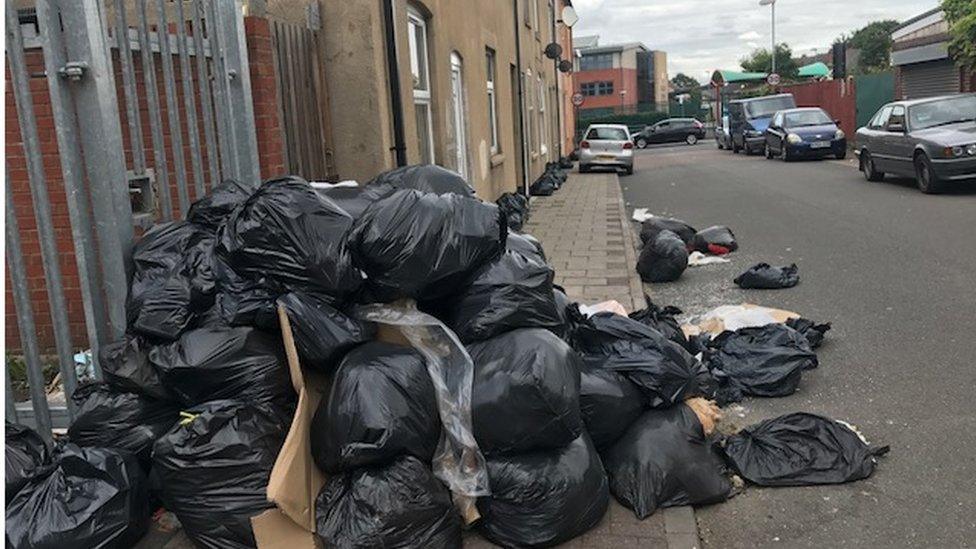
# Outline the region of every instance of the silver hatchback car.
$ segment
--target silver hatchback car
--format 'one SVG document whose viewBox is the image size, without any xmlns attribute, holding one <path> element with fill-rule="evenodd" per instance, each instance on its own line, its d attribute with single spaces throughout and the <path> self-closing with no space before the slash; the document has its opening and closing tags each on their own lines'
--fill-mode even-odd
<svg viewBox="0 0 976 549">
<path fill-rule="evenodd" d="M 611 124 L 593 124 L 588 127 L 580 144 L 579 161 L 579 172 L 585 173 L 596 167 L 605 167 L 624 170 L 627 175 L 633 174 L 634 146 L 627 126 Z"/>
</svg>

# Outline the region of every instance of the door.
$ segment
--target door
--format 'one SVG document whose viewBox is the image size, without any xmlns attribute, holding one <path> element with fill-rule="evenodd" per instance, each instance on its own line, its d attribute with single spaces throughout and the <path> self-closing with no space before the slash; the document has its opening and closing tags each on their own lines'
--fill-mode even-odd
<svg viewBox="0 0 976 549">
<path fill-rule="evenodd" d="M 874 163 L 876 170 L 883 172 L 892 170 L 893 166 L 891 144 L 888 138 L 887 126 L 892 112 L 893 106 L 890 105 L 883 108 L 878 116 L 872 124 L 871 128 L 873 134 L 868 145 L 869 152 Z"/>
<path fill-rule="evenodd" d="M 668 134 L 671 130 L 671 123 L 668 121 L 663 121 L 653 126 L 648 138 L 648 143 L 662 143 L 666 141 Z"/>
<path fill-rule="evenodd" d="M 468 179 L 468 166 L 465 111 L 463 85 L 462 60 L 458 54 L 451 53 L 451 82 L 452 110 L 455 150 L 455 169 L 463 178 Z"/>
<path fill-rule="evenodd" d="M 511 117 L 511 122 L 514 132 L 513 154 L 516 162 L 516 173 L 522 184 L 521 193 L 528 195 L 527 181 L 524 173 L 525 159 L 524 155 L 523 130 L 522 122 L 520 117 L 521 113 L 518 89 L 519 74 L 515 65 L 510 65 L 510 85 L 511 99 L 510 103 L 512 108 Z"/>
<path fill-rule="evenodd" d="M 771 151 L 775 153 L 781 153 L 787 129 L 784 127 L 785 117 L 782 113 L 778 113 L 774 118 L 770 125 L 766 134 L 766 141 Z"/>
<path fill-rule="evenodd" d="M 893 107 L 887 126 L 885 139 L 887 152 L 890 156 L 890 172 L 910 176 L 914 175 L 913 157 L 914 149 L 914 144 L 907 131 L 907 123 L 906 108 L 900 104 Z"/>
</svg>

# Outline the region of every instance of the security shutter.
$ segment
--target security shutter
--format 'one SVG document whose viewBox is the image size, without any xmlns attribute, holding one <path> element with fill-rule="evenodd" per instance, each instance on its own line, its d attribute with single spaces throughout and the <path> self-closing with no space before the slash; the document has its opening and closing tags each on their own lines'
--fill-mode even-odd
<svg viewBox="0 0 976 549">
<path fill-rule="evenodd" d="M 934 61 L 901 66 L 903 99 L 917 99 L 955 93 L 960 93 L 959 69 L 949 60 Z"/>
</svg>

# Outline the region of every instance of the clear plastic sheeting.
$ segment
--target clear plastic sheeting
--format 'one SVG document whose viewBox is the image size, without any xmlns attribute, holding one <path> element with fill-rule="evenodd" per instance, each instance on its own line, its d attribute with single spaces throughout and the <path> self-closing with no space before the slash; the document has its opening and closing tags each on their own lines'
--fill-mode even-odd
<svg viewBox="0 0 976 549">
<path fill-rule="evenodd" d="M 416 309 L 413 302 L 401 302 L 386 305 L 372 304 L 358 307 L 354 313 L 359 319 L 395 327 L 426 360 L 427 368 L 435 390 L 440 417 L 443 428 L 432 464 L 436 476 L 446 483 L 453 494 L 455 503 L 464 516 L 473 511 L 474 498 L 490 494 L 486 463 L 474 437 L 472 425 L 472 388 L 474 367 L 472 359 L 456 335 L 439 320 Z"/>
</svg>

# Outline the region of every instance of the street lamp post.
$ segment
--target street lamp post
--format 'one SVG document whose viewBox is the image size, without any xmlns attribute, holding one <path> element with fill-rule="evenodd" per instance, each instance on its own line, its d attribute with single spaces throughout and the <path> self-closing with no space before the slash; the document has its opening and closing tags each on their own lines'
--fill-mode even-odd
<svg viewBox="0 0 976 549">
<path fill-rule="evenodd" d="M 760 0 L 759 4 L 760 6 L 771 5 L 772 33 L 772 47 L 771 51 L 772 63 L 772 73 L 776 74 L 776 28 L 775 24 L 776 20 L 775 15 L 775 8 L 776 0 Z"/>
</svg>

